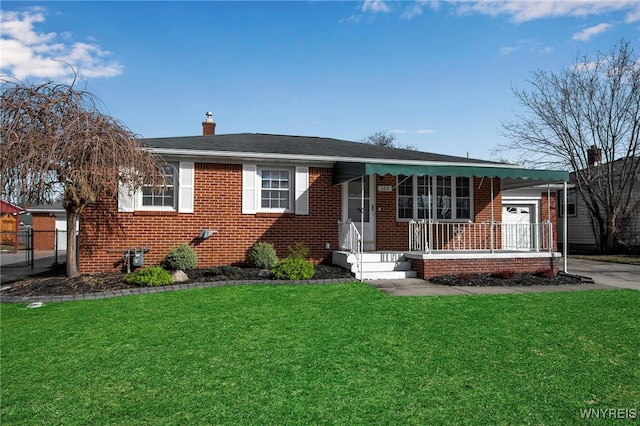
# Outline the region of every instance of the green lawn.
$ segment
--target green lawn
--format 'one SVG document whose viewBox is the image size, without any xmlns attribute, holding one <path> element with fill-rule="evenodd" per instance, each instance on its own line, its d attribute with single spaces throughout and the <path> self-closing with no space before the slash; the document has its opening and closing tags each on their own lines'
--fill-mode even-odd
<svg viewBox="0 0 640 426">
<path fill-rule="evenodd" d="M 51 304 L 30 310 L 23 305 L 1 305 L 1 421 L 3 425 L 201 425 L 396 424 L 541 425 L 584 424 L 580 410 L 621 408 L 631 415 L 640 409 L 640 292 L 630 290 L 551 293 L 487 296 L 419 297 L 389 297 L 366 285 L 357 283 L 335 285 L 222 287 L 88 301 Z M 628 424 L 630 420 L 598 420 L 594 424 Z"/>
</svg>

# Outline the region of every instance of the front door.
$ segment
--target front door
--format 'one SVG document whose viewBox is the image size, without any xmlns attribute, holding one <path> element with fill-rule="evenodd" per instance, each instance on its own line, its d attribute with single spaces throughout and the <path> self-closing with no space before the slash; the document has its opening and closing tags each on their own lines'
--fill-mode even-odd
<svg viewBox="0 0 640 426">
<path fill-rule="evenodd" d="M 532 216 L 534 209 L 534 205 L 503 205 L 502 220 L 503 224 L 502 229 L 502 248 L 506 250 L 530 250 L 534 248 L 534 241 L 536 230 L 532 229 Z"/>
<path fill-rule="evenodd" d="M 371 179 L 368 175 L 348 182 L 343 185 L 343 200 L 342 217 L 343 221 L 350 219 L 357 227 L 363 238 L 363 249 L 366 251 L 373 251 L 376 249 L 375 214 L 375 179 Z"/>
</svg>

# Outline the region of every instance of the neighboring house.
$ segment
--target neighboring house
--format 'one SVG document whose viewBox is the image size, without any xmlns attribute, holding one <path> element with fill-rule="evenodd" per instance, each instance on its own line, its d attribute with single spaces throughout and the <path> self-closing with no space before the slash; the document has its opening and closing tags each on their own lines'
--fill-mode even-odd
<svg viewBox="0 0 640 426">
<path fill-rule="evenodd" d="M 18 242 L 18 232 L 20 221 L 20 215 L 25 211 L 20 207 L 2 200 L 0 200 L 0 222 L 1 226 L 0 239 L 0 244 L 11 246 L 13 250 L 17 250 Z"/>
<path fill-rule="evenodd" d="M 34 233 L 34 239 L 33 241 L 35 250 L 66 250 L 66 245 L 67 215 L 62 205 L 62 202 L 56 202 L 51 204 L 31 206 L 27 208 L 27 212 L 31 214 L 32 220 L 32 229 Z"/>
<path fill-rule="evenodd" d="M 142 139 L 142 145 L 164 157 L 170 166 L 167 170 L 168 186 L 157 192 L 145 188 L 133 194 L 121 187 L 117 205 L 104 200 L 84 210 L 80 224 L 79 268 L 81 272 L 124 270 L 123 253 L 131 249 L 144 249 L 145 265 L 160 264 L 171 248 L 186 243 L 193 246 L 198 255 L 199 267 L 245 263 L 247 250 L 258 240 L 273 243 L 280 257 L 288 256 L 288 248 L 300 243 L 306 246 L 314 263 L 333 262 L 363 273 L 362 278 L 374 278 L 417 275 L 425 278 L 446 273 L 557 269 L 561 255 L 555 252 L 556 196 L 543 184 L 567 181 L 567 172 L 522 169 L 508 164 L 371 145 L 327 138 L 260 134 L 237 134 L 215 135 L 215 124 L 209 118 L 203 124 L 203 136 Z M 356 241 L 358 232 L 362 235 L 364 254 L 360 255 Z M 396 271 L 386 275 L 376 272 L 386 266 Z M 502 223 L 508 217 L 512 227 Z"/>
<path fill-rule="evenodd" d="M 590 215 L 584 199 L 578 189 L 573 187 L 567 190 L 567 229 L 568 251 L 574 253 L 590 253 L 598 251 L 595 234 L 590 219 Z M 630 221 L 625 226 L 620 241 L 626 248 L 637 251 L 640 247 L 640 175 L 637 176 L 631 204 L 636 206 Z M 558 208 L 559 223 L 558 236 L 559 245 L 563 246 L 563 208 Z M 619 188 L 619 167 L 621 159 L 611 163 L 614 174 L 614 186 Z M 558 190 L 558 205 L 562 207 L 563 192 Z M 569 174 L 569 183 L 575 183 L 575 172 Z M 598 167 L 602 170 L 607 170 L 598 162 L 590 167 Z M 618 226 L 623 225 L 618 221 Z"/>
</svg>

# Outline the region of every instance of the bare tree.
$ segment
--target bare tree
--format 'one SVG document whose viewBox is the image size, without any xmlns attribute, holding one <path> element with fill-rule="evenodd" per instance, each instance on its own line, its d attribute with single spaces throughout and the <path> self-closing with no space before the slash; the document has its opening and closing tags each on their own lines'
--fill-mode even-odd
<svg viewBox="0 0 640 426">
<path fill-rule="evenodd" d="M 362 142 L 374 145 L 393 148 L 397 148 L 411 150 L 418 150 L 415 146 L 410 145 L 402 146 L 398 146 L 396 143 L 396 135 L 392 133 L 391 134 L 386 131 L 379 131 L 363 139 L 362 138 Z"/>
<path fill-rule="evenodd" d="M 613 251 L 623 233 L 623 224 L 627 223 L 637 206 L 634 191 L 640 165 L 638 157 L 640 153 L 640 63 L 629 42 L 621 40 L 607 53 L 600 53 L 592 60 L 587 55 L 579 56 L 574 65 L 557 73 L 539 70 L 533 72 L 530 91 L 514 89 L 514 93 L 526 113 L 516 115 L 517 120 L 503 123 L 504 133 L 511 141 L 501 146 L 497 150 L 514 149 L 521 154 L 521 163 L 526 164 L 573 170 L 575 177 L 575 186 L 586 203 L 597 244 L 602 251 Z"/>
<path fill-rule="evenodd" d="M 0 140 L 2 187 L 4 196 L 33 204 L 49 203 L 60 198 L 67 213 L 67 276 L 79 275 L 76 259 L 76 223 L 85 207 L 104 197 L 117 197 L 119 184 L 132 190 L 144 185 L 163 185 L 162 161 L 155 155 L 143 149 L 135 135 L 125 126 L 113 118 L 101 112 L 99 100 L 89 92 L 77 90 L 71 85 L 49 82 L 36 85 L 4 80 L 1 86 Z"/>
</svg>

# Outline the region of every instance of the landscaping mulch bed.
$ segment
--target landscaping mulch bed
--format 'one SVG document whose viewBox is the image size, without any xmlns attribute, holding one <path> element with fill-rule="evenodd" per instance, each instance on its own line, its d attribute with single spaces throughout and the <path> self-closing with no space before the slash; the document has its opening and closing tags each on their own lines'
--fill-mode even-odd
<svg viewBox="0 0 640 426">
<path fill-rule="evenodd" d="M 436 284 L 451 286 L 522 286 L 545 285 L 580 284 L 584 281 L 582 278 L 570 275 L 560 274 L 550 277 L 527 273 L 517 273 L 513 274 L 473 274 L 447 275 L 431 278 L 429 281 Z"/>
<path fill-rule="evenodd" d="M 65 267 L 63 265 L 45 273 L 27 278 L 8 284 L 9 288 L 2 290 L 2 296 L 54 296 L 83 294 L 122 290 L 137 287 L 125 282 L 123 273 L 111 273 L 89 274 L 71 278 L 65 276 Z M 583 281 L 578 277 L 560 274 L 550 277 L 533 274 L 517 273 L 519 274 L 467 274 L 439 276 L 429 279 L 431 283 L 450 286 L 517 286 L 579 284 Z M 188 280 L 185 284 L 194 283 L 228 281 L 267 282 L 271 279 L 260 276 L 260 269 L 252 268 L 235 268 L 232 274 L 213 273 L 211 269 L 196 269 L 188 272 Z M 353 274 L 341 267 L 328 265 L 317 265 L 314 280 L 345 279 L 354 278 Z"/>
<path fill-rule="evenodd" d="M 65 276 L 65 268 L 62 266 L 39 275 L 26 278 L 9 284 L 10 288 L 2 291 L 2 296 L 51 296 L 83 294 L 136 288 L 136 286 L 126 283 L 124 279 L 125 273 L 111 273 L 89 274 L 71 278 Z M 226 275 L 220 274 L 214 274 L 208 269 L 195 269 L 187 272 L 189 279 L 181 284 L 226 281 L 242 281 L 269 282 L 269 278 L 260 277 L 260 269 L 252 268 L 237 268 L 233 274 Z M 344 268 L 327 265 L 317 265 L 313 280 L 325 280 L 332 279 L 353 278 L 352 274 Z"/>
</svg>

